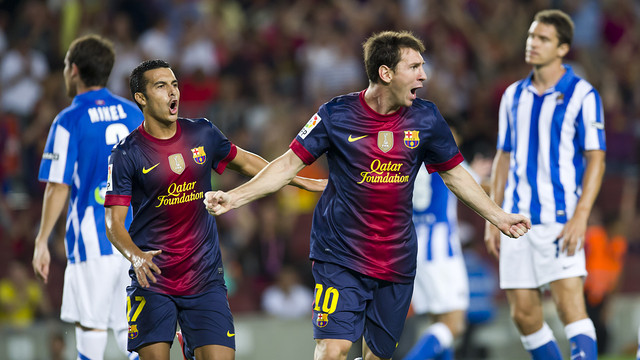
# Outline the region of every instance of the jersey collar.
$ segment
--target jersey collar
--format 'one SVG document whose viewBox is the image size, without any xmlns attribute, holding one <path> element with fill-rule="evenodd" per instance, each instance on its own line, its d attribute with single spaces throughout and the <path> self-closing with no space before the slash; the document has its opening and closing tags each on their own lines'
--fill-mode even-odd
<svg viewBox="0 0 640 360">
<path fill-rule="evenodd" d="M 104 88 L 100 88 L 102 89 L 89 91 L 75 96 L 71 104 L 75 105 L 81 103 L 91 102 L 94 101 L 98 106 L 105 105 L 97 102 L 111 96 L 111 94 L 108 89 Z"/>
</svg>

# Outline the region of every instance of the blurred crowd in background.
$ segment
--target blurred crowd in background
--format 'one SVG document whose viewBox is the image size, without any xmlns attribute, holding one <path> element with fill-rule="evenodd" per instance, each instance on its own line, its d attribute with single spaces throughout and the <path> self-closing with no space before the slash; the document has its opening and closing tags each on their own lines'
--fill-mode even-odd
<svg viewBox="0 0 640 360">
<path fill-rule="evenodd" d="M 607 228 L 622 235 L 629 245 L 618 257 L 618 266 L 628 257 L 637 257 L 638 234 L 627 231 L 629 222 L 637 224 L 637 184 L 640 141 L 640 2 L 632 0 L 447 0 L 208 0 L 111 0 L 0 0 L 0 279 L 0 320 L 21 326 L 38 317 L 57 318 L 60 306 L 65 259 L 63 220 L 50 240 L 53 259 L 49 284 L 41 287 L 32 277 L 31 262 L 35 235 L 38 229 L 44 185 L 37 180 L 38 169 L 49 127 L 58 112 L 69 105 L 62 74 L 64 56 L 70 42 L 79 35 L 96 32 L 114 41 L 117 59 L 107 88 L 129 99 L 128 73 L 143 60 L 157 58 L 168 60 L 176 73 L 181 91 L 180 116 L 209 118 L 235 144 L 271 160 L 281 154 L 319 106 L 338 94 L 365 89 L 367 81 L 363 66 L 361 44 L 371 33 L 389 29 L 412 31 L 426 43 L 425 57 L 428 79 L 418 96 L 434 101 L 445 118 L 458 122 L 466 143 L 496 144 L 497 112 L 502 92 L 511 83 L 526 76 L 531 69 L 524 61 L 525 38 L 534 14 L 543 8 L 559 8 L 570 14 L 576 25 L 573 45 L 566 62 L 600 91 L 604 105 L 607 141 L 607 172 L 595 213 L 605 220 L 619 220 L 622 214 L 632 214 L 625 226 Z M 284 301 L 262 301 L 262 295 L 296 286 L 300 301 L 308 304 L 313 287 L 308 256 L 311 214 L 319 195 L 288 187 L 275 194 L 218 218 L 231 307 L 234 313 L 268 311 L 277 315 L 280 310 L 268 305 Z M 628 260 L 613 282 L 616 290 L 640 293 L 639 266 Z M 468 239 L 483 256 L 481 223 L 473 214 L 461 212 L 473 227 Z M 212 178 L 214 189 L 230 189 L 248 179 L 228 173 Z M 327 177 L 325 163 L 320 161 L 304 170 L 306 176 Z M 10 318 L 20 306 L 28 308 L 18 320 Z M 464 156 L 472 155 L 463 145 Z"/>
</svg>

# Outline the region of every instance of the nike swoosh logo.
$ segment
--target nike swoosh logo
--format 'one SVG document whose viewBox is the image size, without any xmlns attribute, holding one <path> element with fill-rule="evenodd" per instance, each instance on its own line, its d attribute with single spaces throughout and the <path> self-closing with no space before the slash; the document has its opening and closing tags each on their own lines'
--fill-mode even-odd
<svg viewBox="0 0 640 360">
<path fill-rule="evenodd" d="M 143 174 L 146 174 L 152 170 L 160 164 L 158 163 L 156 164 L 148 169 L 147 170 L 144 166 L 142 170 Z"/>
<path fill-rule="evenodd" d="M 352 137 L 352 135 L 349 135 L 348 141 L 350 142 L 354 142 L 364 138 L 368 136 L 369 135 L 366 135 L 358 137 Z"/>
<path fill-rule="evenodd" d="M 235 333 L 230 333 L 230 331 L 227 331 L 227 335 L 228 337 L 232 337 L 235 336 Z"/>
</svg>

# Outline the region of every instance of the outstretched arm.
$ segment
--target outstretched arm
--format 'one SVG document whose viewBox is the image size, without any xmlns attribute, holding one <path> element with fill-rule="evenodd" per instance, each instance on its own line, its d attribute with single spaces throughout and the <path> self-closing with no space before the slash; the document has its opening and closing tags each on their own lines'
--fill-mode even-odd
<svg viewBox="0 0 640 360">
<path fill-rule="evenodd" d="M 70 187 L 66 184 L 60 183 L 48 182 L 45 189 L 42 211 L 40 228 L 36 237 L 32 265 L 36 276 L 47 283 L 50 263 L 50 253 L 48 247 L 48 239 L 55 225 L 63 210 L 69 195 L 69 191 Z"/>
<path fill-rule="evenodd" d="M 256 154 L 237 147 L 237 154 L 233 161 L 229 163 L 228 167 L 232 170 L 236 171 L 248 176 L 252 177 L 259 173 L 263 168 L 269 164 L 265 159 Z M 322 192 L 326 186 L 327 182 L 327 179 L 314 179 L 298 176 L 294 176 L 288 184 L 298 187 L 305 190 L 317 192 Z"/>
<path fill-rule="evenodd" d="M 302 161 L 292 150 L 288 150 L 287 152 L 263 168 L 256 176 L 246 183 L 234 189 L 227 192 L 219 191 L 206 193 L 204 203 L 209 213 L 218 216 L 230 210 L 241 206 L 278 190 L 287 184 L 289 184 L 296 175 L 305 165 Z"/>
<path fill-rule="evenodd" d="M 144 252 L 134 243 L 125 227 L 125 221 L 128 210 L 127 206 L 112 205 L 105 207 L 105 215 L 106 233 L 108 238 L 111 242 L 133 266 L 136 277 L 140 285 L 144 288 L 150 287 L 148 279 L 155 283 L 156 279 L 152 272 L 160 274 L 160 270 L 152 261 L 153 257 L 161 253 L 161 250 L 157 250 Z"/>
<path fill-rule="evenodd" d="M 505 212 L 494 202 L 489 197 L 480 186 L 466 170 L 460 165 L 458 165 L 450 170 L 438 172 L 447 186 L 462 202 L 481 216 L 496 226 L 501 232 L 510 237 L 517 238 L 525 234 L 531 226 L 530 220 L 523 216 L 518 214 L 509 214 Z"/>
</svg>

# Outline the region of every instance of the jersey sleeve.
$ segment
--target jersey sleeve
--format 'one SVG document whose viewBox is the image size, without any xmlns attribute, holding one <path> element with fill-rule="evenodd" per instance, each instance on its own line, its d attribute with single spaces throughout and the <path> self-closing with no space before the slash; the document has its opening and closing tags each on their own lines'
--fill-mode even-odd
<svg viewBox="0 0 640 360">
<path fill-rule="evenodd" d="M 62 183 L 71 185 L 76 163 L 78 156 L 78 144 L 77 133 L 72 123 L 64 121 L 66 118 L 59 115 L 54 121 L 50 129 L 47 139 L 39 170 L 38 179 L 43 182 L 49 182 Z"/>
<path fill-rule="evenodd" d="M 508 119 L 508 97 L 505 91 L 501 99 L 499 110 L 499 121 L 498 134 L 497 149 L 507 152 L 511 152 L 513 148 L 511 142 L 511 130 L 510 125 Z"/>
<path fill-rule="evenodd" d="M 107 179 L 107 188 L 104 206 L 120 205 L 121 206 L 129 206 L 131 202 L 132 192 L 133 174 L 135 174 L 135 167 L 131 158 L 125 155 L 127 153 L 117 146 L 113 149 L 109 159 Z"/>
<path fill-rule="evenodd" d="M 229 162 L 233 161 L 237 154 L 237 148 L 214 124 L 207 120 L 207 122 L 210 127 L 210 133 L 209 138 L 213 146 L 214 151 L 213 155 L 212 168 L 217 174 L 222 174 Z"/>
<path fill-rule="evenodd" d="M 582 151 L 597 150 L 606 150 L 605 138 L 604 121 L 602 102 L 600 96 L 597 91 L 594 89 L 586 95 L 582 103 L 581 113 L 578 118 L 578 127 L 579 143 Z"/>
<path fill-rule="evenodd" d="M 446 122 L 438 110 L 434 108 L 435 116 L 433 135 L 429 140 L 429 145 L 427 148 L 424 162 L 429 173 L 440 171 L 448 171 L 462 162 L 463 158 L 456 144 L 450 129 Z"/>
<path fill-rule="evenodd" d="M 329 139 L 328 132 L 326 127 L 329 116 L 324 105 L 320 107 L 317 113 L 313 115 L 289 146 L 294 153 L 307 165 L 309 165 L 327 151 L 329 147 Z"/>
</svg>

